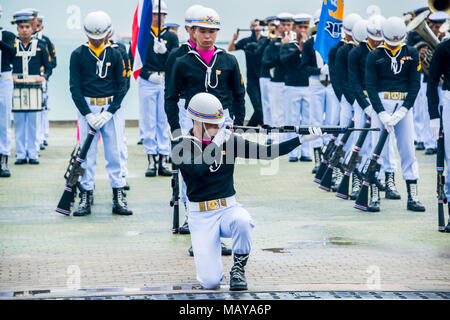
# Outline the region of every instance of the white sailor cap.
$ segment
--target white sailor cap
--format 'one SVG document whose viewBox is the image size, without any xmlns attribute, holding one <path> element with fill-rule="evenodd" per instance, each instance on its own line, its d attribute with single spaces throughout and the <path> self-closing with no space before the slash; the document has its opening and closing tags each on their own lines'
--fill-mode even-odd
<svg viewBox="0 0 450 320">
<path fill-rule="evenodd" d="M 281 13 L 277 15 L 277 19 L 281 21 L 282 22 L 294 21 L 293 20 L 293 14 L 289 13 Z"/>
<path fill-rule="evenodd" d="M 34 16 L 31 11 L 25 10 L 19 10 L 13 14 L 13 19 L 10 23 L 15 24 L 27 22 L 32 22 L 34 18 Z"/>
<path fill-rule="evenodd" d="M 37 17 L 39 13 L 39 10 L 38 10 L 34 8 L 26 8 L 22 10 L 22 11 L 26 12 L 25 11 L 30 13 L 31 14 L 35 17 Z"/>
<path fill-rule="evenodd" d="M 46 16 L 41 15 L 39 15 L 38 14 L 37 19 L 42 22 L 45 17 Z"/>
<path fill-rule="evenodd" d="M 309 24 L 312 18 L 312 16 L 308 14 L 302 13 L 298 14 L 295 14 L 293 18 L 295 23 L 298 24 L 305 24 L 305 23 Z"/>
<path fill-rule="evenodd" d="M 433 23 L 443 23 L 449 18 L 449 14 L 443 11 L 438 11 L 429 15 L 428 19 Z"/>
<path fill-rule="evenodd" d="M 321 9 L 317 9 L 314 14 L 313 16 L 314 22 L 314 24 L 317 24 L 319 22 L 321 14 Z"/>
</svg>

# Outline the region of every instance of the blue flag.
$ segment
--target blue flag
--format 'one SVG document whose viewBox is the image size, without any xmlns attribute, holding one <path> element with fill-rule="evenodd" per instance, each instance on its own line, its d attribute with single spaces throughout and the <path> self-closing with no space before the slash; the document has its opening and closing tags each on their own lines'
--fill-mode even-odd
<svg viewBox="0 0 450 320">
<path fill-rule="evenodd" d="M 324 63 L 328 64 L 328 54 L 331 48 L 337 44 L 341 39 L 342 24 L 344 9 L 344 0 L 324 0 L 322 6 L 320 20 L 318 25 L 316 37 L 314 47 L 315 50 L 319 52 L 324 62 Z"/>
</svg>

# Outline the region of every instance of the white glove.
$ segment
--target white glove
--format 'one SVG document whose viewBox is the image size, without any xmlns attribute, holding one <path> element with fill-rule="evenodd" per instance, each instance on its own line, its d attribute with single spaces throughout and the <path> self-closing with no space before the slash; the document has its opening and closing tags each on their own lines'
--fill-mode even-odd
<svg viewBox="0 0 450 320">
<path fill-rule="evenodd" d="M 98 126 L 97 128 L 96 124 L 99 117 L 99 114 L 88 113 L 85 117 L 88 123 L 94 130 L 98 130 Z"/>
<path fill-rule="evenodd" d="M 155 53 L 160 54 L 165 54 L 167 52 L 167 48 L 163 40 L 161 39 L 155 39 L 153 49 Z"/>
<path fill-rule="evenodd" d="M 395 111 L 390 120 L 388 123 L 390 126 L 394 126 L 398 124 L 406 115 L 408 111 L 409 110 L 404 107 L 401 107 L 399 110 Z"/>
<path fill-rule="evenodd" d="M 111 113 L 107 111 L 104 111 L 99 114 L 99 118 L 97 122 L 96 123 L 96 127 L 97 125 L 98 129 L 102 128 L 113 116 L 112 113 Z"/>
<path fill-rule="evenodd" d="M 230 129 L 226 129 L 226 127 L 221 127 L 223 128 L 219 129 L 217 133 L 213 139 L 212 142 L 213 143 L 220 147 L 221 146 L 229 140 L 232 134 L 232 132 Z"/>
<path fill-rule="evenodd" d="M 148 80 L 153 83 L 157 84 L 161 84 L 163 82 L 164 78 L 165 77 L 161 74 L 156 73 L 152 73 L 149 78 Z"/>
<path fill-rule="evenodd" d="M 380 121 L 381 121 L 388 132 L 391 133 L 395 130 L 394 129 L 392 125 L 390 125 L 391 117 L 387 112 L 383 111 L 378 114 Z"/>
<path fill-rule="evenodd" d="M 434 119 L 430 120 L 430 127 L 432 134 L 433 138 L 436 140 L 440 139 L 439 138 L 440 126 L 440 119 L 438 118 L 436 119 Z"/>
<path fill-rule="evenodd" d="M 329 66 L 326 64 L 321 68 L 320 73 L 321 71 L 321 75 L 329 75 Z"/>
<path fill-rule="evenodd" d="M 309 135 L 300 135 L 299 138 L 301 144 L 308 142 L 309 142 L 323 138 L 324 135 L 319 127 L 308 127 Z"/>
<path fill-rule="evenodd" d="M 373 114 L 374 110 L 372 106 L 373 105 L 370 105 L 364 109 L 364 113 L 365 112 L 367 116 L 371 118 Z"/>
</svg>

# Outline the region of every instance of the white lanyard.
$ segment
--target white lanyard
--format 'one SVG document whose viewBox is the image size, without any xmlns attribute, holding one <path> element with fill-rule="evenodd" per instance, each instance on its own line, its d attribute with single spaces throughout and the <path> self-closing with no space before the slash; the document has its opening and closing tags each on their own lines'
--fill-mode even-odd
<svg viewBox="0 0 450 320">
<path fill-rule="evenodd" d="M 16 56 L 21 57 L 22 57 L 22 73 L 24 77 L 28 76 L 29 74 L 29 63 L 30 59 L 36 55 L 36 52 L 38 40 L 34 39 L 32 40 L 31 41 L 31 45 L 30 45 L 28 50 L 25 50 L 25 49 L 21 41 L 19 39 L 19 44 L 16 48 Z"/>
<path fill-rule="evenodd" d="M 107 62 L 106 67 L 104 74 L 102 74 L 103 70 L 103 67 L 106 56 L 106 50 L 107 46 L 106 45 L 103 51 L 103 57 L 101 61 L 94 52 L 88 46 L 89 51 L 93 57 L 97 60 L 96 69 L 96 74 L 102 79 L 106 78 L 108 71 L 109 65 Z"/>
<path fill-rule="evenodd" d="M 392 57 L 384 47 L 385 52 L 391 60 L 391 69 L 395 75 L 399 74 L 402 70 L 403 64 L 399 63 L 401 64 L 398 63 L 397 58 L 400 54 L 402 50 L 402 48 L 399 49 L 398 53 L 394 56 Z"/>
<path fill-rule="evenodd" d="M 218 79 L 218 75 L 216 71 L 216 83 L 213 87 L 211 84 L 211 78 L 212 70 L 216 62 L 217 58 L 217 53 L 221 51 L 216 51 L 214 54 L 214 58 L 213 62 L 210 67 L 207 65 L 199 55 L 199 53 L 193 50 L 189 51 L 193 53 L 194 53 L 195 57 L 206 67 L 205 86 L 206 92 L 208 92 L 208 87 L 209 87 L 213 89 L 217 88 L 219 82 Z"/>
</svg>

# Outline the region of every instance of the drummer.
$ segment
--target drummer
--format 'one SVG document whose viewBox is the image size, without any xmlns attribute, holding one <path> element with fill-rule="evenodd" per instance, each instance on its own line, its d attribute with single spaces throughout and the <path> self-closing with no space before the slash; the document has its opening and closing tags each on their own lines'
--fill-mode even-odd
<svg viewBox="0 0 450 320">
<path fill-rule="evenodd" d="M 44 84 L 50 75 L 52 70 L 50 65 L 49 58 L 45 43 L 41 40 L 32 38 L 33 32 L 33 27 L 32 25 L 34 17 L 29 11 L 23 10 L 15 13 L 11 23 L 17 25 L 18 37 L 15 45 L 16 49 L 16 53 L 13 59 L 13 79 L 15 88 L 20 83 L 31 83 L 35 84 L 40 83 Z M 38 134 L 38 111 L 23 111 L 15 112 L 15 106 L 13 100 L 13 110 L 16 150 L 16 160 L 15 164 L 19 165 L 24 164 L 39 164 L 39 144 L 40 140 Z"/>
</svg>

